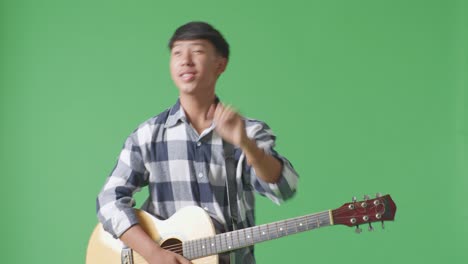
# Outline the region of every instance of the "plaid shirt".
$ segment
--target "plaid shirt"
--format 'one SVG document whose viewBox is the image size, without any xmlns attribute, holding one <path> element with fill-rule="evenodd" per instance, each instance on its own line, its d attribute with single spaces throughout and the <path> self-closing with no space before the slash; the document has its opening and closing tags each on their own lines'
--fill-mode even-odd
<svg viewBox="0 0 468 264">
<path fill-rule="evenodd" d="M 143 187 L 149 185 L 149 197 L 141 208 L 161 219 L 166 219 L 185 206 L 198 206 L 205 209 L 211 217 L 218 233 L 231 229 L 226 188 L 226 171 L 222 139 L 215 131 L 212 125 L 199 135 L 189 123 L 178 99 L 176 104 L 167 110 L 143 123 L 127 138 L 116 165 L 97 198 L 97 211 L 98 217 L 104 228 L 116 238 L 120 237 L 127 229 L 139 222 L 133 210 L 135 203 L 132 195 Z M 244 119 L 248 136 L 256 141 L 257 145 L 267 153 L 279 159 L 284 164 L 279 182 L 275 184 L 267 183 L 257 177 L 253 168 L 247 164 L 245 156 L 239 147 L 233 148 L 236 162 L 237 199 L 239 223 L 238 229 L 255 226 L 254 211 L 254 192 L 267 197 L 278 204 L 292 196 L 295 192 L 298 176 L 288 160 L 277 153 L 273 148 L 275 144 L 275 137 L 270 129 L 264 122 L 248 119 Z M 241 263 L 255 263 L 253 255 L 253 247 L 236 250 L 236 259 Z"/>
</svg>

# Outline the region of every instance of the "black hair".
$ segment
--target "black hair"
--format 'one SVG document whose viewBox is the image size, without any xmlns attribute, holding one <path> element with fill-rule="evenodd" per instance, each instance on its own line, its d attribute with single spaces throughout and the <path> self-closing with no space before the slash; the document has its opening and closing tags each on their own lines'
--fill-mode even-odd
<svg viewBox="0 0 468 264">
<path fill-rule="evenodd" d="M 204 22 L 197 21 L 193 21 L 185 24 L 176 29 L 173 35 L 169 41 L 168 49 L 171 49 L 176 41 L 183 40 L 189 40 L 202 39 L 207 40 L 212 43 L 216 50 L 218 54 L 227 59 L 229 58 L 229 45 L 220 32 L 208 23 Z"/>
</svg>

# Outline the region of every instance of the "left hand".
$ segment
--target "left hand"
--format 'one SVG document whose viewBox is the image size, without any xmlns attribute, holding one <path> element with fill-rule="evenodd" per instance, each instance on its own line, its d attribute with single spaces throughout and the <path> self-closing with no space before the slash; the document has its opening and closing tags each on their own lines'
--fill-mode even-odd
<svg viewBox="0 0 468 264">
<path fill-rule="evenodd" d="M 243 120 L 239 114 L 230 106 L 225 106 L 221 103 L 216 104 L 218 105 L 213 104 L 210 108 L 208 114 L 208 118 L 213 120 L 215 126 L 215 130 L 222 138 L 230 143 L 235 145 L 241 147 L 246 140 L 247 136 L 245 129 L 245 125 Z"/>
</svg>

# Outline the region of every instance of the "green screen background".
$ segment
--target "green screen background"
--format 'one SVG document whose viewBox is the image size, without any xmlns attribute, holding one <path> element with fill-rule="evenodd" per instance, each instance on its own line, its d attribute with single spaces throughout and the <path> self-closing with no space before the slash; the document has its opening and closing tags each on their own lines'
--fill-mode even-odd
<svg viewBox="0 0 468 264">
<path fill-rule="evenodd" d="M 266 121 L 278 136 L 277 150 L 289 158 L 301 176 L 297 196 L 280 207 L 261 197 L 257 200 L 257 223 L 264 223 L 338 207 L 355 197 L 378 192 L 391 194 L 398 207 L 395 221 L 387 223 L 384 231 L 377 225 L 375 231 L 356 235 L 352 228 L 342 226 L 330 227 L 259 244 L 256 248 L 258 263 L 464 263 L 468 257 L 468 239 L 466 193 L 468 182 L 466 149 L 467 119 L 468 40 L 467 1 L 380 0 L 284 1 L 149 1 L 97 0 L 65 1 L 2 0 L 0 6 L 0 99 L 1 129 L 0 139 L 1 175 L 1 263 L 84 263 L 87 240 L 97 221 L 95 214 L 95 197 L 115 163 L 124 140 L 138 124 L 172 105 L 178 96 L 169 75 L 167 41 L 177 26 L 192 20 L 206 20 L 221 30 L 231 44 L 232 54 L 227 71 L 218 82 L 218 93 L 222 100 L 237 107 L 244 115 Z M 144 195 L 140 194 L 136 198 L 140 204 Z"/>
</svg>

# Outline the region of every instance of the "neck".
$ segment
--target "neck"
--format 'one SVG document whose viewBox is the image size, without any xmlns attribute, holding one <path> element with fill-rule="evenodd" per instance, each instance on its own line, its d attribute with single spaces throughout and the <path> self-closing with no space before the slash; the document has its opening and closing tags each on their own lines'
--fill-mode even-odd
<svg viewBox="0 0 468 264">
<path fill-rule="evenodd" d="M 210 126 L 211 122 L 207 117 L 207 115 L 211 105 L 215 102 L 215 94 L 213 93 L 208 95 L 206 94 L 202 96 L 182 94 L 179 95 L 181 105 L 185 112 L 186 116 L 188 120 L 191 124 L 197 131 L 199 133 L 205 129 Z"/>
<path fill-rule="evenodd" d="M 183 256 L 191 260 L 206 256 L 227 252 L 266 241 L 322 227 L 333 225 L 333 220 L 330 210 L 319 213 L 317 213 L 276 222 L 247 228 L 220 234 L 215 236 L 186 241 L 184 243 L 184 249 Z"/>
</svg>

